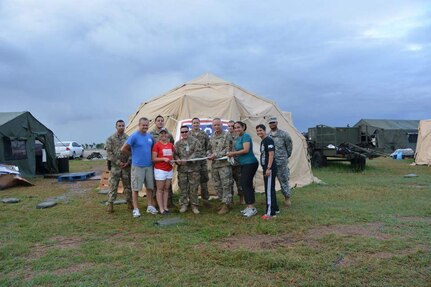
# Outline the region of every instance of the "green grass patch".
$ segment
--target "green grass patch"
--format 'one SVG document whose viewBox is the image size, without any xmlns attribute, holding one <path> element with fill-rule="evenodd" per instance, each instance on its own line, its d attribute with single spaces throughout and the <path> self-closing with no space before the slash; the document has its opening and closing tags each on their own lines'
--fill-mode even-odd
<svg viewBox="0 0 431 287">
<path fill-rule="evenodd" d="M 125 205 L 115 206 L 115 214 L 107 214 L 103 202 L 107 197 L 97 193 L 98 180 L 59 184 L 55 179 L 33 178 L 34 187 L 17 187 L 0 191 L 0 198 L 17 197 L 23 200 L 17 204 L 2 204 L 0 211 L 0 286 L 310 286 L 429 286 L 431 278 L 431 171 L 429 167 L 410 166 L 408 160 L 399 161 L 380 158 L 368 162 L 364 172 L 354 173 L 346 163 L 330 163 L 328 167 L 313 171 L 325 184 L 314 184 L 294 190 L 291 209 L 282 208 L 279 216 L 275 220 L 263 221 L 258 216 L 248 219 L 242 218 L 239 212 L 242 207 L 237 205 L 228 215 L 220 216 L 216 215 L 217 202 L 210 208 L 202 208 L 200 215 L 174 213 L 170 217 L 180 217 L 186 221 L 182 224 L 162 227 L 154 225 L 155 221 L 166 217 L 145 214 L 134 220 Z M 98 170 L 103 169 L 104 161 L 72 160 L 70 164 L 70 172 Z M 66 196 L 57 206 L 47 209 L 36 209 L 36 204 L 48 198 Z M 258 194 L 257 205 L 261 215 L 264 208 L 264 195 Z M 409 173 L 415 173 L 419 177 L 403 178 Z M 141 210 L 145 212 L 144 199 L 140 199 Z M 278 193 L 280 204 L 283 197 Z"/>
</svg>

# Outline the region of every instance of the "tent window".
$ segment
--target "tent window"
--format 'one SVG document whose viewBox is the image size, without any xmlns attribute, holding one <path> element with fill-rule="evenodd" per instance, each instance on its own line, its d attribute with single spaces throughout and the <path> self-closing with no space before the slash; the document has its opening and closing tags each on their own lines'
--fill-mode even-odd
<svg viewBox="0 0 431 287">
<path fill-rule="evenodd" d="M 408 136 L 408 142 L 411 143 L 417 143 L 418 135 L 418 134 L 409 133 Z"/>
<path fill-rule="evenodd" d="M 12 140 L 9 138 L 4 138 L 4 150 L 5 160 L 16 160 L 27 159 L 26 140 Z"/>
</svg>

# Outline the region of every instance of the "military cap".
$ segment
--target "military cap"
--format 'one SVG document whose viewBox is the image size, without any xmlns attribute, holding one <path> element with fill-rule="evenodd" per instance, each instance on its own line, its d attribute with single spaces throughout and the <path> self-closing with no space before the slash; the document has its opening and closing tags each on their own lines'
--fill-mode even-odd
<svg viewBox="0 0 431 287">
<path fill-rule="evenodd" d="M 270 118 L 269 116 L 268 123 L 278 122 L 277 117 L 273 116 L 271 116 Z"/>
</svg>

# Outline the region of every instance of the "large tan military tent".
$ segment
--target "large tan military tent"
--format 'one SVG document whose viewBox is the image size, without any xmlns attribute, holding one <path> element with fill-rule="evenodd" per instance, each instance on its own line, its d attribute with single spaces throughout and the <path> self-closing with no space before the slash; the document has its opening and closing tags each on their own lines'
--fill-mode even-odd
<svg viewBox="0 0 431 287">
<path fill-rule="evenodd" d="M 426 165 L 430 166 L 431 164 L 431 119 L 429 120 L 421 120 L 419 123 L 418 135 L 418 139 L 415 154 L 415 164 L 420 165 Z"/>
<path fill-rule="evenodd" d="M 260 155 L 259 149 L 260 139 L 255 132 L 255 126 L 259 124 L 267 124 L 268 116 L 274 116 L 278 118 L 279 128 L 285 130 L 291 135 L 293 143 L 293 152 L 289 161 L 290 175 L 290 185 L 300 187 L 318 180 L 313 176 L 308 158 L 306 141 L 300 132 L 296 130 L 286 112 L 282 111 L 273 101 L 255 95 L 236 85 L 223 80 L 211 74 L 207 73 L 199 77 L 173 89 L 165 94 L 142 103 L 134 114 L 129 117 L 129 122 L 126 129 L 126 133 L 130 134 L 138 129 L 139 118 L 146 117 L 152 120 L 158 115 L 165 116 L 165 126 L 175 137 L 178 121 L 195 117 L 211 119 L 217 117 L 227 120 L 240 120 L 246 123 L 248 127 L 247 131 L 253 137 L 253 147 L 256 157 Z M 260 192 L 264 191 L 262 176 L 259 169 L 255 181 L 256 190 Z M 150 131 L 153 126 L 153 120 L 150 124 Z"/>
</svg>

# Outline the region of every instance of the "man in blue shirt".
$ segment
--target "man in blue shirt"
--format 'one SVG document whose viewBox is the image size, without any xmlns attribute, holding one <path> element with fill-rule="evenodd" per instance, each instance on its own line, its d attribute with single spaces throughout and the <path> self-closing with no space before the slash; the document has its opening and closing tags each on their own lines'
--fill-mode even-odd
<svg viewBox="0 0 431 287">
<path fill-rule="evenodd" d="M 146 213 L 157 214 L 158 212 L 153 204 L 153 196 L 152 196 L 154 185 L 152 159 L 152 147 L 154 143 L 154 140 L 151 134 L 148 132 L 149 120 L 144 117 L 139 119 L 139 130 L 131 135 L 121 149 L 122 152 L 132 155 L 132 163 L 131 178 L 133 206 L 134 208 L 132 213 L 133 217 L 137 217 L 141 216 L 138 205 L 138 194 L 145 184 L 148 205 Z"/>
</svg>

